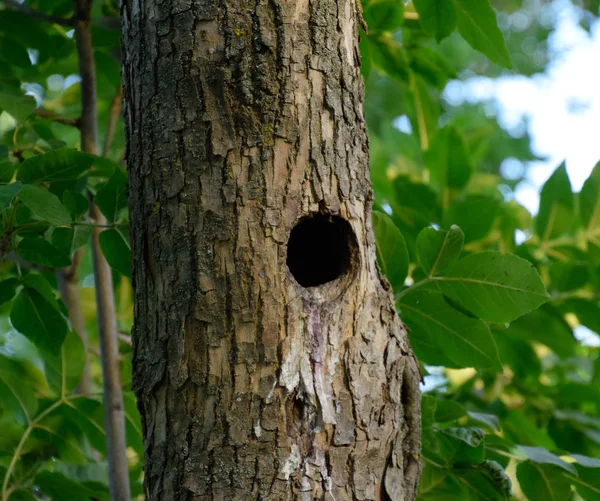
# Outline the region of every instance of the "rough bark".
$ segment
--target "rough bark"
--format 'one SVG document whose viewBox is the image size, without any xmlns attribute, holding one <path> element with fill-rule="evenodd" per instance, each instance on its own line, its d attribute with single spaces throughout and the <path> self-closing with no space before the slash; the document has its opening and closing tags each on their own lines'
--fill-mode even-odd
<svg viewBox="0 0 600 501">
<path fill-rule="evenodd" d="M 122 5 L 124 60 L 123 68 L 135 296 L 134 385 L 143 422 L 145 446 L 145 491 L 147 500 L 413 500 L 420 469 L 420 417 L 419 372 L 387 283 L 377 266 L 370 220 L 372 200 L 368 167 L 368 145 L 362 108 L 363 88 L 357 53 L 357 24 L 360 16 L 355 0 L 125 0 Z M 300 222 L 308 222 L 288 246 L 291 231 Z M 319 282 L 319 273 L 333 279 L 323 285 L 303 287 Z"/>
</svg>

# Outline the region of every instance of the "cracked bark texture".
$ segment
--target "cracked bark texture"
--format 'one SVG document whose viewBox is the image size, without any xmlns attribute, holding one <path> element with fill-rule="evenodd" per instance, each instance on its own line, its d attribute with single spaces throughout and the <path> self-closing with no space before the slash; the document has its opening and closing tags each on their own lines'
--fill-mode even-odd
<svg viewBox="0 0 600 501">
<path fill-rule="evenodd" d="M 124 0 L 122 4 L 125 116 L 127 132 L 133 272 L 135 292 L 134 385 L 143 422 L 145 449 L 145 492 L 147 500 L 414 500 L 420 469 L 420 375 L 403 325 L 395 312 L 389 286 L 377 267 L 371 221 L 372 194 L 368 167 L 368 145 L 362 108 L 363 84 L 359 71 L 357 26 L 360 16 L 354 0 Z M 302 217 L 319 212 L 343 217 L 353 228 L 356 243 L 349 272 L 321 286 L 304 288 L 292 277 L 286 264 L 287 244 L 291 229 Z"/>
</svg>

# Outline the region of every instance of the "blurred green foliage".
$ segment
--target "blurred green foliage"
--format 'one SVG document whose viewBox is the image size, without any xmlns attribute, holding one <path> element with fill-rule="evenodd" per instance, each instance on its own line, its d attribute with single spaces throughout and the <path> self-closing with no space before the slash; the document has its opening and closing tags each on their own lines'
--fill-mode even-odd
<svg viewBox="0 0 600 501">
<path fill-rule="evenodd" d="M 583 326 L 600 334 L 600 167 L 596 167 L 580 193 L 573 193 L 564 166 L 559 166 L 542 190 L 539 213 L 533 216 L 511 196 L 524 173 L 504 179 L 499 165 L 508 157 L 524 163 L 534 159 L 527 134 L 511 135 L 499 125 L 488 104 L 450 104 L 442 95 L 448 83 L 480 75 L 494 78 L 508 73 L 528 76 L 544 71 L 548 61 L 547 39 L 554 27 L 553 3 L 532 0 L 413 0 L 365 0 L 362 6 L 369 33 L 361 33 L 362 70 L 366 83 L 365 109 L 371 142 L 371 169 L 376 201 L 373 223 L 381 268 L 388 276 L 424 374 L 438 375 L 440 384 L 423 395 L 423 474 L 418 498 L 423 501 L 505 499 L 514 494 L 518 500 L 600 500 L 600 365 L 597 348 L 580 343 L 574 333 Z M 106 138 L 106 156 L 98 157 L 79 151 L 80 88 L 76 50 L 71 27 L 43 21 L 0 1 L 0 379 L 0 478 L 3 501 L 45 498 L 75 500 L 108 499 L 100 368 L 89 239 L 92 225 L 87 213 L 89 191 L 110 225 L 101 235 L 101 249 L 113 268 L 119 329 L 132 495 L 141 497 L 142 430 L 131 390 L 131 348 L 127 337 L 133 321 L 126 201 L 127 177 L 123 169 L 124 139 L 122 119 L 117 120 L 114 136 Z M 116 0 L 94 2 L 93 33 L 98 86 L 98 117 L 101 132 L 110 130 L 120 96 L 119 13 Z M 69 265 L 78 261 L 78 288 L 91 346 L 86 354 L 66 315 L 66 308 L 58 296 L 55 270 Z M 69 18 L 73 13 L 73 0 L 30 0 L 25 5 L 47 15 Z M 577 2 L 581 25 L 588 30 L 598 15 L 598 0 Z M 90 396 L 76 391 L 86 359 L 95 384 Z"/>
</svg>

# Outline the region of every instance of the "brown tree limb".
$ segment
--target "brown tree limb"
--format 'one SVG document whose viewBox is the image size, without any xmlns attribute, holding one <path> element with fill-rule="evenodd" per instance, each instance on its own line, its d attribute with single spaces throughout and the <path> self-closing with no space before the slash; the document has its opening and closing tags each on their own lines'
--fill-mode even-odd
<svg viewBox="0 0 600 501">
<path fill-rule="evenodd" d="M 56 16 L 40 12 L 32 8 L 25 4 L 22 4 L 14 0 L 4 0 L 4 4 L 9 7 L 13 9 L 24 13 L 31 17 L 47 22 L 57 24 L 64 26 L 73 27 L 75 23 L 74 18 L 65 18 L 60 16 Z"/>
<path fill-rule="evenodd" d="M 61 269 L 56 270 L 56 277 L 60 296 L 68 310 L 69 316 L 74 329 L 81 339 L 84 349 L 87 358 L 89 351 L 89 340 L 82 312 L 77 281 L 77 272 L 81 260 L 82 250 L 78 249 L 74 254 L 71 266 Z M 78 393 L 85 395 L 90 395 L 92 390 L 92 380 L 89 363 L 87 360 L 78 387 Z"/>
<path fill-rule="evenodd" d="M 35 115 L 48 119 L 61 124 L 70 126 L 80 128 L 80 118 L 73 119 L 71 118 L 64 118 L 57 115 L 47 110 L 41 109 L 36 109 L 34 112 Z"/>
<path fill-rule="evenodd" d="M 99 240 L 101 228 L 95 226 L 92 233 L 92 252 L 95 282 L 96 298 L 103 379 L 107 449 L 109 468 L 109 487 L 111 501 L 130 501 L 130 493 L 126 447 L 123 398 L 120 375 L 118 340 L 112 278 L 112 272 L 100 249 Z M 80 125 L 82 149 L 89 153 L 98 154 L 98 135 L 96 101 L 96 81 L 91 30 L 91 0 L 75 0 L 75 33 L 80 69 L 82 96 L 82 112 Z M 98 225 L 106 225 L 106 220 L 94 204 L 90 196 L 90 215 L 93 222 Z"/>
<path fill-rule="evenodd" d="M 109 118 L 104 140 L 103 149 L 103 156 L 107 156 L 111 146 L 116 126 L 118 119 L 121 115 L 122 109 L 122 97 L 123 91 L 121 83 L 117 89 L 109 107 Z"/>
</svg>

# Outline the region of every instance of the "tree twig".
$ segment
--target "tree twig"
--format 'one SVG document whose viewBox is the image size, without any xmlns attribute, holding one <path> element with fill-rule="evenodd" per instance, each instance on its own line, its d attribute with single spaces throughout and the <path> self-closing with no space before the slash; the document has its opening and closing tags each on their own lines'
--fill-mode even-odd
<svg viewBox="0 0 600 501">
<path fill-rule="evenodd" d="M 113 290 L 112 272 L 100 249 L 99 238 L 102 228 L 94 227 L 92 233 L 92 250 L 95 284 L 101 359 L 102 364 L 107 448 L 109 468 L 109 480 L 110 500 L 115 501 L 130 501 L 130 491 L 126 450 L 123 397 L 120 376 L 118 338 Z M 82 112 L 80 125 L 82 150 L 96 155 L 98 151 L 98 131 L 97 124 L 95 68 L 91 30 L 91 14 L 92 0 L 75 0 L 75 35 L 80 69 L 82 97 Z M 95 225 L 106 225 L 107 221 L 94 204 L 90 194 L 90 216 Z"/>
<path fill-rule="evenodd" d="M 80 128 L 80 119 L 64 118 L 57 115 L 49 111 L 42 109 L 37 109 L 33 112 L 38 116 L 51 120 L 55 122 L 74 127 Z"/>
<path fill-rule="evenodd" d="M 89 340 L 82 312 L 77 281 L 77 272 L 81 259 L 82 249 L 78 249 L 74 254 L 71 266 L 61 269 L 56 269 L 56 277 L 60 296 L 68 310 L 69 316 L 74 329 L 81 339 L 87 359 L 89 351 Z M 86 361 L 78 388 L 78 392 L 83 395 L 87 395 L 91 394 L 92 386 L 92 380 L 89 363 Z"/>
<path fill-rule="evenodd" d="M 15 10 L 20 11 L 26 14 L 31 17 L 47 22 L 61 25 L 63 26 L 74 27 L 76 21 L 72 18 L 66 18 L 43 13 L 36 10 L 32 8 L 25 4 L 22 4 L 17 1 L 13 0 L 4 0 L 4 4 L 9 7 Z"/>
</svg>

